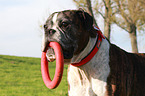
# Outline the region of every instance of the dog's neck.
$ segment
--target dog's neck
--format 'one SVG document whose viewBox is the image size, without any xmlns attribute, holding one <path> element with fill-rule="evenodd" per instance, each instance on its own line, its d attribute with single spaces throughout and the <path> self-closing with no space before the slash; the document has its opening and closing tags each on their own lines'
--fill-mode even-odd
<svg viewBox="0 0 145 96">
<path fill-rule="evenodd" d="M 98 37 L 96 35 L 96 38 L 91 38 L 90 36 L 89 41 L 86 47 L 80 54 L 76 55 L 75 54 L 71 60 L 71 63 L 78 63 L 79 62 L 86 56 L 91 52 L 96 43 Z"/>
<path fill-rule="evenodd" d="M 110 72 L 109 61 L 109 50 L 110 46 L 109 42 L 105 39 L 103 39 L 103 40 L 100 47 L 98 52 L 95 55 L 89 62 L 84 65 L 76 67 L 71 65 L 69 66 L 68 75 L 68 80 L 70 87 L 69 95 L 70 94 L 72 96 L 76 96 L 75 94 L 77 94 L 77 96 L 86 96 L 90 96 L 91 93 L 91 96 L 95 96 L 96 93 L 97 95 L 98 96 L 104 96 L 106 94 L 106 90 L 107 78 Z M 77 55 L 72 58 L 72 62 L 78 62 L 83 58 L 91 51 L 95 44 L 97 38 L 90 38 L 90 39 L 86 47 L 81 53 Z M 77 91 L 80 90 L 82 91 Z M 77 93 L 74 93 L 75 92 Z"/>
</svg>

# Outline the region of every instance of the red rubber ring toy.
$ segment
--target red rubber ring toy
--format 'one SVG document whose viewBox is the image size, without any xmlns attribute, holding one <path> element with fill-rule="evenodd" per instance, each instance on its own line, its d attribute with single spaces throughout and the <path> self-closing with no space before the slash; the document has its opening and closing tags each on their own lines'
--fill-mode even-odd
<svg viewBox="0 0 145 96">
<path fill-rule="evenodd" d="M 51 80 L 49 73 L 49 70 L 48 65 L 49 67 L 48 62 L 46 56 L 46 52 L 42 52 L 41 63 L 41 71 L 43 80 L 47 88 L 48 87 L 49 89 L 53 89 L 56 88 L 59 84 L 62 78 L 64 65 L 64 60 L 61 47 L 59 44 L 60 43 L 54 42 L 50 42 L 49 45 L 50 48 L 51 46 L 54 50 L 56 58 L 56 64 L 55 75 L 52 81 Z"/>
</svg>

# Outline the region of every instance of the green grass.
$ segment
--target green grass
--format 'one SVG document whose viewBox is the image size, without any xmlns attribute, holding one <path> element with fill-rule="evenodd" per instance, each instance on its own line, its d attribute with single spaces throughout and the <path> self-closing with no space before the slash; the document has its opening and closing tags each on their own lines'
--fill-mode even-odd
<svg viewBox="0 0 145 96">
<path fill-rule="evenodd" d="M 67 96 L 68 90 L 67 92 L 68 87 L 67 82 L 67 66 L 64 67 L 64 71 L 62 80 L 59 86 L 55 89 L 48 89 L 44 84 L 43 79 L 42 81 L 41 70 L 41 65 L 40 63 L 41 59 L 39 58 L 21 57 L 12 56 L 0 55 L 0 96 Z M 49 64 L 50 68 L 50 73 L 52 77 L 54 75 L 55 67 L 55 62 Z"/>
</svg>

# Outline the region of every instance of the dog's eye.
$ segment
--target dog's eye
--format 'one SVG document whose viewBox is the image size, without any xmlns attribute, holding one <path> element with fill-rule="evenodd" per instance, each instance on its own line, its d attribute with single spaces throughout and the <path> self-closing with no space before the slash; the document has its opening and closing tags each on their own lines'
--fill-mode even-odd
<svg viewBox="0 0 145 96">
<path fill-rule="evenodd" d="M 69 23 L 65 22 L 62 22 L 61 27 L 66 27 L 70 24 Z"/>
</svg>

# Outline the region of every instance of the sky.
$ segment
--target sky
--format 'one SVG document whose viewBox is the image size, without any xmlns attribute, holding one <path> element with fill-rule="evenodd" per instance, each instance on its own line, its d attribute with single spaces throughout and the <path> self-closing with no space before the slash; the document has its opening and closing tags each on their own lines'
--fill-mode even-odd
<svg viewBox="0 0 145 96">
<path fill-rule="evenodd" d="M 52 13 L 58 11 L 69 9 L 76 9 L 76 7 L 73 1 L 71 0 L 0 0 L 0 54 L 5 55 L 23 56 L 30 57 L 41 57 L 41 41 L 43 29 L 40 28 L 40 25 L 43 25 L 48 16 Z M 125 50 L 131 52 L 131 47 L 129 37 L 127 33 L 116 26 L 113 26 L 112 29 L 111 42 L 114 43 Z M 138 39 L 139 45 L 139 52 L 145 52 L 143 49 L 145 49 L 145 39 L 143 38 L 145 35 L 141 36 L 140 35 Z M 103 31 L 103 20 L 99 17 L 98 16 L 97 22 L 101 30 Z M 120 31 L 122 32 L 120 35 Z"/>
</svg>

